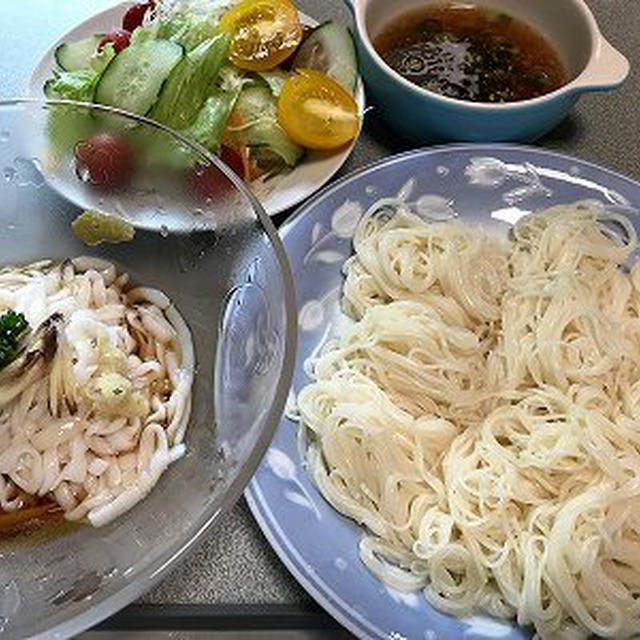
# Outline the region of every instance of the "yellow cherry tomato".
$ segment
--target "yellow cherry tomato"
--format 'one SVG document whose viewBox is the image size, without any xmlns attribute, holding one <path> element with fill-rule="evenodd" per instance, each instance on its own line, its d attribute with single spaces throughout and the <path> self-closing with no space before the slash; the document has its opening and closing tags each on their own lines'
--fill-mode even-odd
<svg viewBox="0 0 640 640">
<path fill-rule="evenodd" d="M 284 82 L 278 101 L 277 117 L 279 123 L 291 139 L 302 146 L 312 149 L 335 149 L 345 144 L 357 136 L 359 125 L 358 107 L 352 96 L 338 83 L 327 75 L 318 71 L 307 69 L 302 69 Z"/>
<path fill-rule="evenodd" d="M 229 55 L 230 61 L 240 68 L 255 71 L 267 70 L 276 67 L 294 52 L 302 40 L 303 30 L 295 6 L 288 0 L 243 0 L 224 14 L 220 21 L 219 28 L 231 36 Z"/>
</svg>

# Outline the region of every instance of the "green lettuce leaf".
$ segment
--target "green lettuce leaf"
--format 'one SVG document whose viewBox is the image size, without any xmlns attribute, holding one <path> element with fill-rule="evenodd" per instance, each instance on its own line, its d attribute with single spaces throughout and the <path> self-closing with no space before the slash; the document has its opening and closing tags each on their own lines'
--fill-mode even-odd
<svg viewBox="0 0 640 640">
<path fill-rule="evenodd" d="M 212 38 L 218 34 L 217 27 L 220 13 L 216 10 L 205 14 L 198 14 L 183 12 L 178 12 L 166 19 L 161 21 L 158 28 L 158 37 L 174 41 L 183 46 L 187 52 L 191 51 L 206 41 Z"/>
<path fill-rule="evenodd" d="M 209 93 L 227 53 L 229 42 L 229 37 L 223 33 L 215 37 L 205 41 L 184 56 L 171 73 L 165 84 L 158 100 L 150 113 L 150 117 L 175 129 L 183 129 L 192 123 Z"/>
<path fill-rule="evenodd" d="M 194 122 L 182 132 L 185 136 L 215 153 L 219 151 L 222 138 L 225 127 L 238 95 L 240 91 L 226 92 L 218 88 L 215 88 L 200 110 Z"/>
<path fill-rule="evenodd" d="M 270 70 L 257 72 L 257 74 L 268 86 L 273 96 L 277 98 L 280 94 L 283 84 L 290 76 L 291 74 L 277 68 Z"/>
<path fill-rule="evenodd" d="M 100 74 L 92 69 L 83 69 L 69 72 L 54 70 L 53 77 L 46 82 L 44 88 L 45 95 L 49 98 L 54 98 L 65 99 L 88 102 L 92 101 L 94 93 Z"/>
<path fill-rule="evenodd" d="M 164 36 L 159 36 L 160 24 L 155 22 L 154 24 L 137 27 L 131 34 L 130 45 L 135 45 L 146 41 L 153 40 L 163 37 Z"/>
</svg>

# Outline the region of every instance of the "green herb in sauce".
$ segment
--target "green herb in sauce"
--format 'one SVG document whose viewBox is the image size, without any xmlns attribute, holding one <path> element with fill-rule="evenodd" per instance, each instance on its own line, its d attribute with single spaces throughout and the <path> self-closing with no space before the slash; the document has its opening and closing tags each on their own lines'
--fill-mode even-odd
<svg viewBox="0 0 640 640">
<path fill-rule="evenodd" d="M 11 309 L 0 315 L 0 371 L 4 368 L 16 358 L 20 350 L 20 342 L 29 330 L 29 324 L 22 313 L 17 313 Z"/>
</svg>

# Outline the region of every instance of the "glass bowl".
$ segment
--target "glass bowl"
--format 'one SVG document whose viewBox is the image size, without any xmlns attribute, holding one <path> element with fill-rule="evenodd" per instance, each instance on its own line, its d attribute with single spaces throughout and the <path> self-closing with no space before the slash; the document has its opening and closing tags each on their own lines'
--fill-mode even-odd
<svg viewBox="0 0 640 640">
<path fill-rule="evenodd" d="M 111 109 L 62 101 L 13 100 L 0 103 L 0 266 L 23 264 L 46 258 L 56 261 L 83 256 L 105 259 L 131 275 L 131 282 L 161 289 L 172 299 L 191 330 L 196 358 L 191 415 L 185 438 L 187 454 L 169 466 L 149 495 L 125 514 L 101 528 L 62 522 L 0 535 L 0 630 L 6 638 L 69 636 L 96 624 L 150 588 L 195 542 L 221 512 L 229 508 L 241 494 L 271 438 L 284 406 L 292 375 L 296 317 L 292 279 L 282 246 L 268 217 L 237 177 L 214 157 L 163 126 Z M 106 185 L 73 160 L 77 143 L 105 131 L 126 142 L 135 167 L 120 184 Z M 134 240 L 88 247 L 71 232 L 71 221 L 86 208 L 118 216 L 136 228 Z"/>
</svg>

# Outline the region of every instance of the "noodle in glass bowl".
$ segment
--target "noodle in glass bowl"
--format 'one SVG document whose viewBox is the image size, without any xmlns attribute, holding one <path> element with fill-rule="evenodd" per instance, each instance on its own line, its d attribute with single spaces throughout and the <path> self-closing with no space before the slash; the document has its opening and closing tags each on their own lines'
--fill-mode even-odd
<svg viewBox="0 0 640 640">
<path fill-rule="evenodd" d="M 4 178 L 0 183 L 0 322 L 17 334 L 15 353 L 0 348 L 0 577 L 5 589 L 0 611 L 2 631 L 8 638 L 69 636 L 92 626 L 148 589 L 239 496 L 267 445 L 284 406 L 293 366 L 295 315 L 292 280 L 280 242 L 266 214 L 237 178 L 219 161 L 166 128 L 116 110 L 62 101 L 13 100 L 0 103 L 0 161 Z"/>
</svg>

